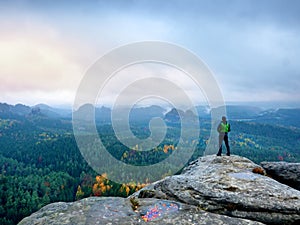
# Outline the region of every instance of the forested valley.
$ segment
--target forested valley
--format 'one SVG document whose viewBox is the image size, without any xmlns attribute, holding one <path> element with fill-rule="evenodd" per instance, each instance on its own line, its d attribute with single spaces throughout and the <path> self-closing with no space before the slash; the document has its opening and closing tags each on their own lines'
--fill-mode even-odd
<svg viewBox="0 0 300 225">
<path fill-rule="evenodd" d="M 120 184 L 110 181 L 106 173 L 98 174 L 89 166 L 82 156 L 77 146 L 72 128 L 72 120 L 68 118 L 50 118 L 38 112 L 27 115 L 18 115 L 10 116 L 6 114 L 0 114 L 0 224 L 7 225 L 17 224 L 23 218 L 52 202 L 63 201 L 70 202 L 90 196 L 119 196 L 126 197 L 153 181 L 150 177 L 142 183 L 133 182 Z M 277 161 L 300 162 L 300 129 L 296 127 L 285 126 L 252 121 L 241 121 L 236 119 L 231 121 L 230 143 L 233 154 L 244 156 L 258 163 L 262 161 Z M 180 133 L 180 123 L 168 123 L 167 133 L 165 138 L 161 144 L 150 151 L 142 151 L 141 146 L 135 145 L 128 147 L 124 145 L 118 140 L 110 123 L 97 123 L 97 128 L 102 141 L 112 155 L 117 159 L 130 164 L 147 165 L 161 161 L 177 150 Z M 196 148 L 190 161 L 202 156 L 208 142 L 210 133 L 210 120 L 201 118 L 200 123 L 200 136 L 193 140 L 184 140 L 187 145 L 196 143 Z M 149 137 L 149 125 L 147 120 L 142 121 L 131 124 L 132 132 L 140 138 Z M 163 176 L 172 175 L 167 173 Z"/>
</svg>

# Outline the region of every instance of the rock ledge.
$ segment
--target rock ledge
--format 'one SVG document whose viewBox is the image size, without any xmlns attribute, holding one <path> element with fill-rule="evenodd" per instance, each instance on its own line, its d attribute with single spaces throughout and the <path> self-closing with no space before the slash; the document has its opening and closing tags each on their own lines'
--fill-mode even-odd
<svg viewBox="0 0 300 225">
<path fill-rule="evenodd" d="M 128 198 L 108 197 L 92 197 L 71 203 L 54 203 L 47 206 L 21 221 L 18 225 L 67 224 L 90 225 L 101 224 L 142 224 L 146 223 L 157 224 L 209 224 L 213 225 L 232 224 L 270 224 L 291 225 L 300 223 L 300 191 L 294 189 L 268 177 L 251 171 L 264 171 L 261 167 L 246 158 L 238 156 L 223 157 L 209 156 L 204 156 L 191 163 L 185 168 L 181 174 L 167 177 L 148 186 L 135 193 Z M 134 211 L 132 203 L 136 203 L 137 207 Z"/>
</svg>

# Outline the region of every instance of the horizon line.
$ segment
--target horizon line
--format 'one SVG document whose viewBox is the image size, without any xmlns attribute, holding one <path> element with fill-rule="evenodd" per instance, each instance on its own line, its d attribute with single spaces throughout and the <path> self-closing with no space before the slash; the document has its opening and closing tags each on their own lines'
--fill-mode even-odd
<svg viewBox="0 0 300 225">
<path fill-rule="evenodd" d="M 228 106 L 249 106 L 261 108 L 300 108 L 300 101 L 229 101 L 225 102 L 225 107 Z M 0 104 L 5 104 L 13 106 L 22 105 L 27 106 L 32 108 L 40 105 L 44 105 L 53 108 L 68 109 L 72 110 L 74 105 L 70 104 L 54 104 L 42 103 L 32 104 L 34 105 L 18 102 L 19 103 L 0 102 Z M 175 107 L 171 107 L 161 104 L 157 104 L 153 103 L 154 104 L 137 104 L 136 103 L 135 108 L 144 108 L 154 106 L 158 106 L 162 108 L 173 108 Z M 111 108 L 115 105 L 111 104 L 100 104 L 84 103 L 86 104 L 82 104 L 79 108 L 85 105 L 93 105 L 97 108 L 102 107 Z M 207 107 L 210 105 L 206 102 L 201 102 L 197 104 L 194 107 L 202 106 Z M 117 107 L 126 107 L 131 106 L 127 104 L 123 104 L 125 105 L 120 105 Z M 182 105 L 182 107 L 185 108 L 183 103 Z"/>
</svg>

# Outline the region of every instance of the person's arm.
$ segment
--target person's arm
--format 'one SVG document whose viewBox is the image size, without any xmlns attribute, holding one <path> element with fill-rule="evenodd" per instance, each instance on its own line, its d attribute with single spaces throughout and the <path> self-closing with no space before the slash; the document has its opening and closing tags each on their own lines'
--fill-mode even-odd
<svg viewBox="0 0 300 225">
<path fill-rule="evenodd" d="M 221 132 L 221 122 L 218 126 L 217 130 L 220 134 Z"/>
<path fill-rule="evenodd" d="M 231 130 L 231 127 L 229 123 L 228 124 L 228 132 L 232 131 Z"/>
</svg>

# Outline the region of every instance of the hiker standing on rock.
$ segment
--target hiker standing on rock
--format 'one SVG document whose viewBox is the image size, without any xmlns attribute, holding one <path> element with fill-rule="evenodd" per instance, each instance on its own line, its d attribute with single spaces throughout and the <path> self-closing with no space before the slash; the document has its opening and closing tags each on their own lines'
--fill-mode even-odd
<svg viewBox="0 0 300 225">
<path fill-rule="evenodd" d="M 221 156 L 222 150 L 222 144 L 223 140 L 224 140 L 227 151 L 227 156 L 230 156 L 230 149 L 228 139 L 228 132 L 230 132 L 230 125 L 227 121 L 225 115 L 224 117 L 223 115 L 222 120 L 218 126 L 217 130 L 219 133 L 219 149 L 217 155 L 217 156 Z"/>
</svg>

